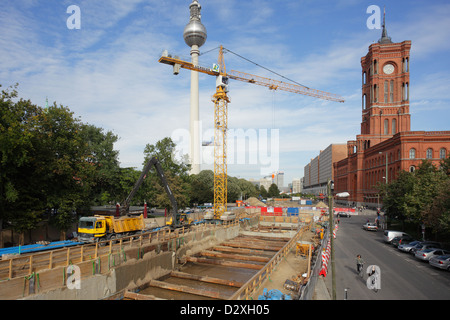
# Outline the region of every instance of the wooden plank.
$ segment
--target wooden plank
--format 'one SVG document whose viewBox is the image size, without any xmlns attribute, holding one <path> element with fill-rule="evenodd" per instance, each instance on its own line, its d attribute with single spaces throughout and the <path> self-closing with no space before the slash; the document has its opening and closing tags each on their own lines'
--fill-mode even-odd
<svg viewBox="0 0 450 320">
<path fill-rule="evenodd" d="M 241 235 L 238 237 L 234 239 L 239 240 L 260 240 L 272 242 L 278 242 L 285 243 L 291 240 L 291 238 L 289 237 L 275 237 L 257 236 L 245 235 Z M 268 227 L 271 228 L 273 227 Z"/>
<path fill-rule="evenodd" d="M 183 259 L 188 262 L 192 262 L 208 264 L 220 265 L 225 266 L 241 268 L 259 270 L 265 266 L 263 265 L 262 265 L 247 263 L 229 261 L 212 259 L 204 258 L 191 257 L 187 257 Z"/>
<path fill-rule="evenodd" d="M 151 286 L 174 291 L 188 293 L 196 295 L 204 296 L 212 298 L 221 299 L 226 300 L 228 297 L 217 291 L 208 290 L 202 289 L 197 289 L 182 285 L 174 284 L 156 280 L 152 280 L 148 283 L 150 287 Z"/>
<path fill-rule="evenodd" d="M 250 255 L 246 255 L 230 254 L 224 253 L 205 250 L 199 253 L 201 256 L 214 257 L 226 259 L 242 260 L 247 261 L 266 262 L 270 261 L 270 258 L 266 257 Z"/>
<path fill-rule="evenodd" d="M 257 250 L 241 248 L 233 247 L 220 246 L 216 246 L 210 249 L 217 251 L 232 253 L 245 254 L 255 255 L 268 254 L 272 255 L 274 253 L 270 253 L 263 251 L 265 250 Z"/>
<path fill-rule="evenodd" d="M 197 275 L 181 272 L 176 271 L 172 271 L 170 275 L 170 276 L 184 279 L 195 280 L 203 282 L 211 283 L 229 286 L 236 287 L 240 287 L 245 284 L 244 283 L 239 281 L 227 280 L 213 277 Z"/>
<path fill-rule="evenodd" d="M 156 296 L 150 295 L 146 295 L 133 292 L 126 290 L 123 297 L 127 299 L 138 300 L 163 300 L 155 297 Z"/>
<path fill-rule="evenodd" d="M 284 246 L 274 246 L 262 245 L 254 244 L 247 242 L 242 242 L 231 241 L 227 242 L 221 243 L 222 246 L 227 246 L 241 248 L 254 249 L 258 249 L 266 251 L 279 251 Z"/>
</svg>

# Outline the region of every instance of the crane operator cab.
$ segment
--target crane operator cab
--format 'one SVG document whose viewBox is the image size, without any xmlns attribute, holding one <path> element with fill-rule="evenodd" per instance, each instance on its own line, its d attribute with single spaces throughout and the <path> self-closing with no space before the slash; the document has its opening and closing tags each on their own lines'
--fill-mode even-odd
<svg viewBox="0 0 450 320">
<path fill-rule="evenodd" d="M 191 224 L 194 221 L 184 212 L 180 213 L 178 213 L 179 224 L 182 226 L 186 226 Z M 170 226 L 172 227 L 174 223 L 173 219 L 173 215 L 166 223 L 166 226 Z"/>
<path fill-rule="evenodd" d="M 229 78 L 225 76 L 219 75 L 216 78 L 216 88 L 222 88 L 223 91 L 227 93 L 228 91 L 228 84 Z"/>
</svg>

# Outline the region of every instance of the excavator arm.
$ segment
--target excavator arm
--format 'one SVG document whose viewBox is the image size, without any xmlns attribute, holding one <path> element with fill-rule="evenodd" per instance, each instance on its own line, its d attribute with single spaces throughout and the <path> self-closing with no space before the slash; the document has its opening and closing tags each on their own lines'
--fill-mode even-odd
<svg viewBox="0 0 450 320">
<path fill-rule="evenodd" d="M 120 215 L 124 215 L 128 213 L 131 201 L 139 188 L 142 184 L 145 177 L 150 170 L 152 166 L 154 166 L 172 205 L 173 215 L 175 222 L 175 226 L 178 226 L 180 224 L 179 219 L 177 202 L 168 184 L 163 170 L 157 158 L 158 157 L 152 157 L 146 164 L 141 174 L 130 193 L 123 203 L 120 209 Z"/>
</svg>

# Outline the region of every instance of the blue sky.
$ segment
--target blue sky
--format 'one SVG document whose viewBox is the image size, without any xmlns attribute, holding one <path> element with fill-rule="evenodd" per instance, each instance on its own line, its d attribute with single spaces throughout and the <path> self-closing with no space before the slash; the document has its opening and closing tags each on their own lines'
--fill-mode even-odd
<svg viewBox="0 0 450 320">
<path fill-rule="evenodd" d="M 245 57 L 309 87 L 341 95 L 346 103 L 330 102 L 290 93 L 271 91 L 263 87 L 234 81 L 230 82 L 229 129 L 260 133 L 264 130 L 278 129 L 279 135 L 279 170 L 285 172 L 285 185 L 293 179 L 302 177 L 304 166 L 331 143 L 346 143 L 360 133 L 361 111 L 361 73 L 360 58 L 366 54 L 369 45 L 380 38 L 381 30 L 367 28 L 366 21 L 371 15 L 365 12 L 370 5 L 386 6 L 388 32 L 394 42 L 412 40 L 410 67 L 410 109 L 412 117 L 412 130 L 449 130 L 450 48 L 450 4 L 447 0 L 435 1 L 279 0 L 200 0 L 203 21 L 209 36 L 200 52 L 206 52 L 221 45 Z M 19 82 L 19 95 L 43 107 L 46 98 L 68 107 L 83 121 L 114 132 L 120 138 L 114 147 L 120 151 L 119 159 L 123 167 L 142 167 L 144 146 L 189 128 L 190 72 L 183 69 L 178 76 L 173 76 L 171 68 L 157 62 L 163 49 L 189 59 L 189 49 L 181 36 L 188 21 L 190 0 L 80 0 L 3 0 L 0 15 L 0 83 L 4 88 Z M 200 118 L 205 133 L 212 128 L 213 108 L 211 97 L 215 90 L 215 78 L 201 74 L 200 79 Z M 229 175 L 247 178 L 260 178 L 264 170 L 262 160 L 257 157 L 257 163 L 228 164 Z M 224 56 L 227 68 L 278 79 L 274 75 L 228 53 Z M 66 23 L 71 14 L 66 12 L 69 5 L 77 5 L 81 12 L 80 29 L 68 29 Z M 217 60 L 218 50 L 200 56 L 200 65 L 210 66 Z M 211 165 L 202 165 L 203 169 L 210 169 Z"/>
</svg>

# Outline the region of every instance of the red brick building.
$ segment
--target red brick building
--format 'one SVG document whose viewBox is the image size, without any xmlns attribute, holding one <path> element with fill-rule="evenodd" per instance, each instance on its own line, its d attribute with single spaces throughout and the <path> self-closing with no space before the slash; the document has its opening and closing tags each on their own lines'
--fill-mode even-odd
<svg viewBox="0 0 450 320">
<path fill-rule="evenodd" d="M 369 46 L 369 50 L 366 56 L 361 58 L 362 76 L 362 111 L 361 134 L 357 135 L 355 140 L 347 141 L 347 158 L 334 163 L 334 193 L 349 192 L 350 196 L 346 201 L 360 205 L 376 206 L 378 199 L 377 191 L 374 187 L 378 182 L 385 183 L 394 180 L 401 170 L 414 171 L 423 159 L 429 159 L 438 166 L 441 159 L 447 157 L 450 149 L 450 131 L 410 131 L 409 94 L 409 68 L 411 41 L 405 41 L 394 44 L 388 36 L 384 22 L 382 36 L 378 42 Z"/>
</svg>

